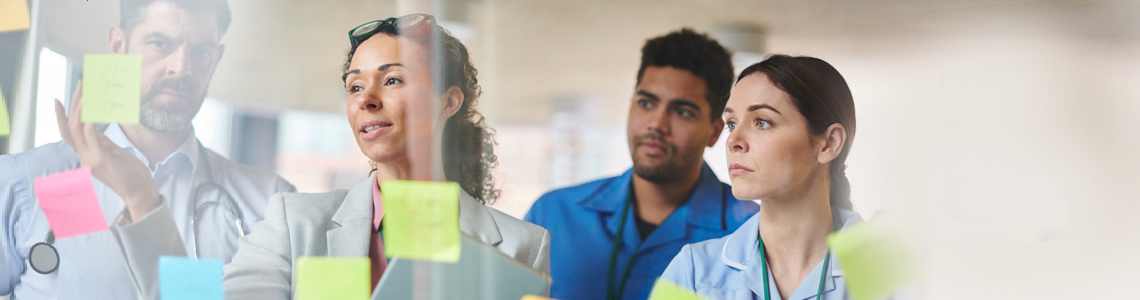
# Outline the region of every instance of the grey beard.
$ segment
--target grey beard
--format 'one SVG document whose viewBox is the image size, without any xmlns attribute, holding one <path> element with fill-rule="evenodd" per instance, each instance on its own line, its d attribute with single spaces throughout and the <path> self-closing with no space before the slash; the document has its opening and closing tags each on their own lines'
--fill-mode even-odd
<svg viewBox="0 0 1140 300">
<path fill-rule="evenodd" d="M 147 101 L 142 103 L 141 108 L 140 122 L 145 128 L 162 133 L 172 133 L 177 132 L 186 128 L 190 125 L 196 111 L 188 109 L 181 109 L 173 107 L 160 107 L 152 104 L 154 102 Z"/>
</svg>

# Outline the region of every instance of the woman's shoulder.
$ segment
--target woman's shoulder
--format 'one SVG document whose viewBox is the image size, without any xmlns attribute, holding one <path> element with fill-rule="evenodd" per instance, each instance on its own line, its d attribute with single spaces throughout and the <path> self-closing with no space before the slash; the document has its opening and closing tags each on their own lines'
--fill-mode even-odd
<svg viewBox="0 0 1140 300">
<path fill-rule="evenodd" d="M 542 237 L 548 233 L 545 229 L 537 225 L 518 219 L 489 206 L 483 206 L 490 214 L 494 220 L 500 232 L 504 239 L 511 238 L 516 238 L 525 241 L 541 242 Z"/>
</svg>

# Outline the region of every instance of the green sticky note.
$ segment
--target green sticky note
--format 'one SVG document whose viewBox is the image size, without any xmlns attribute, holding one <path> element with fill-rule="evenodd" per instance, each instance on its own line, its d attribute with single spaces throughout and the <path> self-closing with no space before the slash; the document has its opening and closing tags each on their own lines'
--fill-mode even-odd
<svg viewBox="0 0 1140 300">
<path fill-rule="evenodd" d="M 128 54 L 89 54 L 84 57 L 81 122 L 135 124 L 139 123 L 141 94 L 141 56 Z"/>
<path fill-rule="evenodd" d="M 10 122 L 8 113 L 5 99 L 3 95 L 3 91 L 4 90 L 0 89 L 0 136 L 6 136 L 10 135 Z"/>
<path fill-rule="evenodd" d="M 383 222 L 385 254 L 389 257 L 401 257 L 407 259 L 422 260 L 453 263 L 458 261 L 460 255 L 459 200 L 460 186 L 453 182 L 406 181 L 383 181 L 381 185 L 384 213 Z"/>
<path fill-rule="evenodd" d="M 370 296 L 371 279 L 370 260 L 366 257 L 351 258 L 343 257 L 301 257 L 297 259 L 295 270 L 296 274 L 296 300 L 367 300 Z"/>
<path fill-rule="evenodd" d="M 648 300 L 706 300 L 706 298 L 698 296 L 695 292 L 679 286 L 667 280 L 658 279 L 651 292 Z"/>
<path fill-rule="evenodd" d="M 903 224 L 899 224 L 893 220 L 874 219 L 849 227 L 828 237 L 828 243 L 845 273 L 847 288 L 854 300 L 868 300 L 879 299 L 891 295 L 900 289 L 910 284 L 919 277 L 920 263 L 918 249 L 904 237 L 900 229 Z"/>
</svg>

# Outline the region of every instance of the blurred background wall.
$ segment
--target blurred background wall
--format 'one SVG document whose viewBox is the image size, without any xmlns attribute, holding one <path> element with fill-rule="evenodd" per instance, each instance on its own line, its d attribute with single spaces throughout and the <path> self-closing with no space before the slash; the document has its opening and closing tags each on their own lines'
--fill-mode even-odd
<svg viewBox="0 0 1140 300">
<path fill-rule="evenodd" d="M 1140 184 L 1140 140 L 1136 120 L 1140 115 L 1140 1 L 937 0 L 669 1 L 439 0 L 442 24 L 470 48 L 484 93 L 477 106 L 497 133 L 499 166 L 492 172 L 504 194 L 493 206 L 519 218 L 546 191 L 620 173 L 630 166 L 624 129 L 643 41 L 685 26 L 711 33 L 736 50 L 737 70 L 772 53 L 816 56 L 832 63 L 847 79 L 856 101 L 858 129 L 848 164 L 855 210 L 868 219 L 885 210 L 910 216 L 926 241 L 928 279 L 917 291 L 931 299 L 1085 299 L 1129 295 L 1139 278 L 1140 258 L 1132 254 L 1140 245 Z M 367 159 L 358 151 L 344 116 L 345 94 L 340 78 L 348 30 L 362 23 L 414 10 L 396 1 L 334 0 L 232 0 L 233 22 L 223 41 L 227 50 L 212 82 L 208 100 L 195 120 L 195 131 L 206 146 L 240 162 L 274 169 L 305 193 L 350 187 L 368 174 Z M 0 151 L 17 152 L 59 139 L 50 107 L 53 98 L 68 99 L 81 71 L 83 53 L 107 53 L 108 25 L 118 22 L 118 2 L 109 0 L 31 1 L 36 30 L 0 33 L 0 82 L 12 113 L 14 135 L 0 140 Z M 723 143 L 706 151 L 706 161 L 727 181 Z M 31 59 L 31 78 L 19 68 Z"/>
</svg>

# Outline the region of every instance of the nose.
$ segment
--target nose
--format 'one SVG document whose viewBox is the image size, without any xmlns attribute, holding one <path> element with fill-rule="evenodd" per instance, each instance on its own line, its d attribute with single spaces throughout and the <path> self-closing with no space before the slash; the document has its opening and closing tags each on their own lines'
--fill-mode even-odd
<svg viewBox="0 0 1140 300">
<path fill-rule="evenodd" d="M 380 95 L 379 90 L 370 86 L 360 93 L 356 100 L 358 106 L 361 111 L 373 111 L 378 110 L 383 108 L 383 104 Z"/>
<path fill-rule="evenodd" d="M 189 56 L 188 46 L 184 44 L 180 46 L 177 50 L 168 57 L 168 62 L 165 74 L 165 76 L 177 78 L 180 77 L 185 77 L 190 75 L 190 70 L 188 67 L 190 57 Z"/>
<path fill-rule="evenodd" d="M 742 136 L 742 130 L 734 130 L 729 132 L 729 134 L 726 140 L 726 145 L 730 153 L 747 153 L 749 149 L 748 143 L 746 141 Z"/>
<path fill-rule="evenodd" d="M 671 119 L 669 115 L 669 111 L 666 107 L 657 112 L 650 113 L 649 118 L 647 125 L 647 129 L 654 132 L 658 133 L 662 135 L 667 135 L 671 130 Z"/>
</svg>

